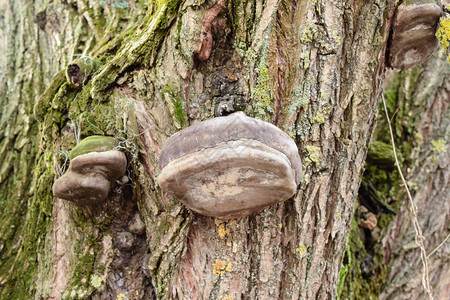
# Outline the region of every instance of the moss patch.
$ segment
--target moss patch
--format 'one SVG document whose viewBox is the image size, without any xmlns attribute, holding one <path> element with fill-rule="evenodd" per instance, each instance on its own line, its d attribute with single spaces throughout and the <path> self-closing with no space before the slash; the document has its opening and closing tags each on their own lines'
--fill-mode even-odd
<svg viewBox="0 0 450 300">
<path fill-rule="evenodd" d="M 378 225 L 373 231 L 357 226 L 361 218 L 360 205 L 355 211 L 352 222 L 352 228 L 349 234 L 346 254 L 343 263 L 338 293 L 339 299 L 378 299 L 381 289 L 387 278 L 388 272 L 380 238 L 387 229 L 394 218 L 395 214 L 404 202 L 405 194 L 395 163 L 388 126 L 385 117 L 383 106 L 380 102 L 378 121 L 368 152 L 363 179 L 359 191 L 358 204 L 364 206 L 377 216 Z M 389 114 L 391 116 L 395 142 L 399 161 L 402 166 L 412 166 L 415 161 L 410 157 L 413 150 L 423 144 L 423 137 L 413 130 L 420 119 L 414 110 L 425 105 L 418 102 L 414 93 L 420 79 L 421 66 L 395 74 L 384 93 Z M 422 101 L 427 101 L 428 97 L 421 97 Z"/>
<path fill-rule="evenodd" d="M 265 116 L 267 111 L 272 112 L 271 103 L 271 95 L 270 80 L 270 76 L 268 67 L 263 58 L 259 64 L 257 68 L 258 77 L 257 78 L 255 87 L 252 90 L 252 96 L 256 103 L 256 108 L 257 112 L 260 117 Z"/>
<path fill-rule="evenodd" d="M 85 154 L 92 152 L 102 152 L 112 150 L 117 146 L 117 142 L 114 138 L 105 136 L 91 136 L 82 140 L 76 147 L 71 150 L 69 154 L 69 158 L 72 159 L 80 155 Z"/>
</svg>

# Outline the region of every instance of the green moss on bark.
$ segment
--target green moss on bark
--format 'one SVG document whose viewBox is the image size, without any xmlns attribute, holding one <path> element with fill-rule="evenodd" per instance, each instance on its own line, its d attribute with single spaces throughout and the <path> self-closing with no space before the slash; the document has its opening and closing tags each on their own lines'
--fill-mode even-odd
<svg viewBox="0 0 450 300">
<path fill-rule="evenodd" d="M 54 175 L 50 163 L 42 153 L 38 158 L 36 166 L 29 164 L 28 168 L 34 168 L 34 178 L 27 178 L 27 176 L 21 179 L 26 186 L 35 186 L 37 189 L 35 195 L 19 195 L 7 199 L 14 205 L 24 205 L 27 209 L 24 217 L 25 223 L 20 218 L 8 220 L 8 217 L 14 215 L 4 211 L 2 213 L 7 219 L 2 219 L 1 225 L 7 225 L 14 230 L 10 235 L 2 236 L 2 243 L 7 250 L 2 252 L 0 268 L 0 281 L 1 285 L 0 294 L 0 299 L 28 299 L 30 295 L 34 294 L 36 286 L 34 285 L 37 273 L 38 261 L 38 253 L 44 248 L 44 236 L 51 228 L 52 216 L 51 187 Z M 20 236 L 19 240 L 13 240 L 12 236 Z M 26 199 L 25 204 L 20 198 Z M 5 232 L 3 227 L 1 233 Z M 16 245 L 10 245 L 11 242 Z M 8 207 L 7 205 L 1 206 Z"/>
<path fill-rule="evenodd" d="M 137 40 L 137 31 L 145 29 L 143 23 L 151 24 L 154 16 L 151 8 L 144 18 L 141 13 L 127 15 L 126 7 L 113 7 L 115 2 L 106 9 L 101 5 L 85 8 L 82 14 L 75 5 L 60 7 L 52 3 L 44 5 L 43 12 L 51 13 L 62 12 L 64 21 L 69 18 L 70 22 L 64 25 L 64 33 L 73 34 L 75 40 L 73 44 L 60 38 L 59 32 L 52 32 L 52 38 L 63 43 L 58 49 L 43 49 L 47 46 L 43 32 L 45 24 L 35 24 L 35 7 L 9 3 L 6 10 L 14 18 L 5 19 L 13 24 L 14 35 L 7 56 L 15 59 L 8 60 L 7 83 L 12 92 L 0 89 L 0 103 L 10 111 L 2 117 L 0 152 L 2 163 L 0 167 L 0 266 L 0 299 L 29 299 L 44 294 L 43 299 L 48 296 L 49 290 L 43 291 L 37 278 L 40 272 L 43 276 L 52 276 L 52 236 L 54 217 L 54 200 L 51 189 L 55 176 L 55 163 L 60 161 L 59 154 L 72 148 L 80 138 L 94 134 L 125 135 L 122 123 L 123 114 L 117 114 L 108 89 L 115 80 L 97 82 L 102 86 L 94 86 L 92 78 L 79 90 L 74 89 L 65 82 L 64 69 L 56 74 L 43 94 L 35 102 L 50 74 L 44 74 L 59 62 L 69 61 L 83 52 L 88 53 L 92 50 L 93 54 L 99 61 L 99 71 L 92 75 L 97 76 L 112 60 L 112 56 L 123 46 L 123 59 L 128 60 L 128 54 L 136 56 L 124 68 L 130 70 L 142 63 L 151 64 L 146 46 L 152 47 L 153 56 L 160 40 L 153 40 L 153 36 L 163 37 L 168 33 L 161 29 L 173 20 L 180 1 L 167 1 L 166 12 L 171 12 L 154 27 L 158 34 L 150 31 L 147 42 L 143 44 L 139 53 L 134 53 L 126 47 L 125 41 Z M 71 266 L 77 275 L 68 290 L 84 286 L 88 296 L 93 287 L 88 287 L 90 274 L 101 243 L 101 237 L 92 234 L 90 238 L 79 243 L 85 245 L 74 257 L 80 258 Z M 131 10 L 145 11 L 146 7 L 158 6 L 157 2 L 137 1 Z M 76 222 L 92 229 L 96 226 L 84 219 L 82 213 L 76 213 L 72 216 Z M 114 32 L 123 31 L 130 23 L 134 25 L 120 37 L 114 39 Z M 103 91 L 94 102 L 91 96 L 92 88 Z M 46 60 L 50 51 L 58 57 L 57 62 Z M 3 126 L 3 118 L 9 118 L 8 127 Z M 87 285 L 76 281 L 87 277 Z M 40 122 L 39 127 L 33 118 L 33 107 L 36 119 Z M 75 30 L 71 27 L 79 20 L 79 25 Z M 102 266 L 95 265 L 95 270 L 101 270 Z M 144 22 L 137 22 L 135 18 L 142 18 Z M 68 51 L 59 58 L 63 51 Z M 86 254 L 83 249 L 90 249 Z"/>
<path fill-rule="evenodd" d="M 352 220 L 352 229 L 349 234 L 346 254 L 343 263 L 341 283 L 338 292 L 339 299 L 377 299 L 387 278 L 388 272 L 384 255 L 381 246 L 381 237 L 402 205 L 405 194 L 396 166 L 391 144 L 389 131 L 382 103 L 380 103 L 379 110 L 378 123 L 368 151 L 365 168 L 366 168 L 359 192 L 359 204 L 368 207 L 377 217 L 377 226 L 373 231 L 357 226 L 361 219 L 361 211 L 358 205 Z M 420 117 L 411 112 L 418 109 L 423 104 L 415 103 L 415 87 L 421 78 L 422 66 L 413 69 L 395 74 L 390 80 L 389 84 L 384 93 L 388 109 L 392 122 L 398 158 L 402 166 L 407 166 L 413 164 L 410 158 L 411 153 L 415 146 L 420 145 L 421 139 L 414 131 Z"/>
<path fill-rule="evenodd" d="M 100 152 L 112 150 L 117 146 L 117 142 L 114 138 L 105 136 L 89 136 L 81 141 L 76 147 L 71 150 L 69 154 L 69 158 L 72 159 L 80 155 L 85 154 L 92 152 Z"/>
</svg>

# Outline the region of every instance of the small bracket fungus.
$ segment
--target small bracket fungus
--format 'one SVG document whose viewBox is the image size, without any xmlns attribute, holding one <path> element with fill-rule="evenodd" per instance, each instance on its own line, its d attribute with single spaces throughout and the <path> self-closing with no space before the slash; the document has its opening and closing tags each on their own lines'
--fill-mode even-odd
<svg viewBox="0 0 450 300">
<path fill-rule="evenodd" d="M 400 4 L 397 10 L 393 26 L 393 31 L 391 41 L 389 60 L 389 65 L 393 68 L 400 69 L 400 70 L 413 67 L 423 62 L 431 56 L 438 47 L 438 41 L 435 36 L 436 31 L 439 18 L 443 12 L 442 8 L 433 0 L 409 0 Z"/>
<path fill-rule="evenodd" d="M 86 56 L 81 58 L 80 58 L 73 61 L 67 66 L 66 71 L 66 79 L 69 84 L 73 87 L 78 89 L 82 87 L 88 80 L 91 75 L 94 71 L 96 62 L 91 58 Z"/>
<path fill-rule="evenodd" d="M 289 136 L 274 125 L 246 116 L 241 111 L 225 117 L 219 117 L 202 122 L 189 127 L 177 133 L 168 139 L 162 149 L 159 163 L 161 172 L 158 178 L 159 184 L 164 191 L 180 200 L 189 208 L 201 214 L 222 219 L 240 218 L 259 211 L 268 206 L 285 200 L 293 196 L 300 181 L 301 175 L 301 163 L 296 144 Z"/>
<path fill-rule="evenodd" d="M 53 186 L 53 194 L 57 197 L 65 200 L 72 201 L 82 206 L 93 205 L 103 202 L 107 198 L 111 186 L 111 182 L 120 178 L 125 174 L 127 164 L 127 160 L 125 154 L 117 150 L 113 150 L 116 143 L 112 137 L 96 136 L 91 136 L 83 140 L 70 152 L 69 156 L 71 160 L 69 169 L 63 176 L 56 180 Z"/>
</svg>

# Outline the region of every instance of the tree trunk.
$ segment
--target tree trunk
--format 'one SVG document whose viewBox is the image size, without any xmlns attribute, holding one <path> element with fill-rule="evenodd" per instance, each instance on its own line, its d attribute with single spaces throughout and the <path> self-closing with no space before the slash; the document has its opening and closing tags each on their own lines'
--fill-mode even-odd
<svg viewBox="0 0 450 300">
<path fill-rule="evenodd" d="M 449 136 L 450 67 L 442 62 L 445 57 L 442 52 L 436 55 L 420 70 L 413 70 L 403 75 L 397 87 L 394 82 L 392 89 L 398 88 L 398 97 L 391 100 L 402 110 L 412 112 L 408 114 L 400 112 L 396 126 L 398 136 L 403 138 L 404 169 L 410 187 L 414 196 L 414 203 L 417 208 L 417 217 L 421 226 L 425 240 L 425 247 L 429 256 L 428 267 L 430 280 L 433 287 L 435 299 L 447 299 L 450 295 L 449 271 L 450 261 L 450 248 L 448 242 L 443 244 L 436 252 L 432 253 L 447 236 L 450 223 L 449 216 L 450 208 L 448 200 L 450 196 L 448 167 L 450 160 L 450 154 L 447 141 Z M 387 230 L 382 240 L 383 250 L 385 261 L 389 262 L 389 272 L 386 285 L 381 295 L 381 299 L 398 299 L 399 295 L 404 298 L 419 299 L 426 297 L 422 286 L 423 271 L 421 259 L 415 240 L 415 231 L 411 225 L 413 217 L 404 193 L 397 199 L 404 203 Z M 413 124 L 414 131 L 407 130 L 405 121 L 410 119 Z M 405 84 L 409 81 L 414 84 Z M 411 262 L 406 264 L 401 262 Z"/>
<path fill-rule="evenodd" d="M 443 51 L 438 51 L 427 63 L 412 69 L 396 73 L 390 72 L 386 79 L 385 95 L 389 112 L 392 122 L 396 145 L 403 171 L 413 196 L 417 211 L 417 217 L 423 232 L 426 250 L 429 256 L 428 265 L 430 282 L 432 286 L 434 299 L 447 299 L 449 290 L 448 282 L 449 250 L 448 243 L 441 246 L 438 251 L 430 256 L 432 252 L 448 235 L 448 203 L 449 193 L 447 168 L 449 157 L 446 140 L 448 135 L 449 101 L 448 90 L 450 66 L 442 63 L 445 56 Z M 339 293 L 342 299 L 359 299 L 363 297 L 373 299 L 426 299 L 422 283 L 423 273 L 423 264 L 420 258 L 420 252 L 415 241 L 416 235 L 413 225 L 409 201 L 395 165 L 384 109 L 381 102 L 377 126 L 368 153 L 365 172 L 360 189 L 352 227 L 349 237 L 348 250 L 344 260 L 343 279 L 340 286 Z M 370 227 L 369 215 L 377 217 Z"/>
<path fill-rule="evenodd" d="M 395 4 L 385 1 L 349 1 L 344 3 L 327 1 L 168 1 L 140 2 L 79 0 L 60 3 L 11 2 L 6 5 L 2 39 L 7 39 L 8 60 L 2 61 L 6 85 L 2 90 L 2 133 L 1 204 L 2 210 L 1 235 L 0 298 L 5 299 L 125 299 L 299 299 L 329 299 L 335 297 L 341 264 L 369 142 L 373 131 L 385 64 L 386 47 Z M 243 100 L 242 108 L 247 115 L 271 122 L 289 134 L 299 147 L 304 173 L 297 193 L 292 199 L 245 218 L 225 222 L 193 213 L 158 187 L 156 178 L 160 171 L 157 164 L 163 142 L 178 130 L 213 117 L 216 105 L 231 98 Z M 81 207 L 52 196 L 52 182 L 63 173 L 67 164 L 67 153 L 83 138 L 92 135 L 114 136 L 128 157 L 129 185 L 114 185 L 107 201 L 99 207 Z M 87 54 L 95 60 L 96 69 L 79 90 L 65 81 L 64 68 L 69 61 Z M 39 126 L 32 116 L 32 106 Z"/>
</svg>

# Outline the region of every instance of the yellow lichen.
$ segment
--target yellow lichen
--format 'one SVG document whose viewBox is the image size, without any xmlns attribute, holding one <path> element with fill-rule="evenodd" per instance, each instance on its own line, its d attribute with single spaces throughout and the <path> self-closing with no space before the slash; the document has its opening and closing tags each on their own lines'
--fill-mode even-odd
<svg viewBox="0 0 450 300">
<path fill-rule="evenodd" d="M 316 39 L 318 35 L 318 31 L 316 26 L 313 24 L 308 24 L 303 30 L 301 35 L 300 40 L 302 43 L 309 43 Z"/>
<path fill-rule="evenodd" d="M 313 162 L 317 164 L 320 158 L 320 147 L 316 146 L 308 145 L 305 147 L 308 153 L 308 158 Z"/>
<path fill-rule="evenodd" d="M 305 254 L 307 250 L 307 247 L 303 244 L 301 244 L 300 247 L 296 248 L 295 250 L 299 255 L 300 257 L 304 257 Z"/>
<path fill-rule="evenodd" d="M 121 293 L 117 295 L 117 300 L 124 300 L 125 298 L 125 294 L 123 293 Z"/>
<path fill-rule="evenodd" d="M 417 143 L 422 144 L 423 140 L 423 138 L 422 134 L 418 133 L 420 132 L 415 132 L 414 134 L 417 140 Z"/>
<path fill-rule="evenodd" d="M 259 115 L 261 116 L 265 115 L 266 111 L 270 111 L 272 110 L 270 106 L 271 102 L 271 97 L 270 78 L 269 69 L 263 59 L 259 64 L 256 70 L 258 74 L 255 87 L 252 90 L 252 96 L 256 103 L 256 108 Z"/>
<path fill-rule="evenodd" d="M 218 231 L 219 237 L 223 239 L 226 236 L 230 234 L 230 229 L 225 227 L 225 224 L 220 224 L 218 228 Z"/>
<path fill-rule="evenodd" d="M 444 50 L 447 52 L 449 50 L 450 32 L 450 18 L 441 18 L 439 22 L 440 26 L 436 32 L 436 36 Z M 450 64 L 450 53 L 447 54 L 448 61 Z M 445 8 L 450 11 L 450 5 L 449 5 Z"/>
<path fill-rule="evenodd" d="M 226 272 L 231 270 L 231 264 L 230 262 L 226 264 L 223 261 L 216 259 L 215 263 L 211 266 L 213 266 L 213 274 L 223 274 Z"/>
<path fill-rule="evenodd" d="M 91 284 L 94 288 L 98 288 L 102 286 L 103 282 L 100 276 L 96 274 L 94 274 L 91 278 L 90 282 Z"/>
<path fill-rule="evenodd" d="M 230 233 L 230 226 L 232 226 L 234 222 L 232 219 L 228 224 L 226 221 L 224 221 L 217 219 L 216 218 L 215 223 L 217 227 L 217 231 L 220 238 L 222 239 L 229 235 Z"/>
<path fill-rule="evenodd" d="M 313 118 L 312 117 L 311 124 L 317 123 L 320 124 L 326 123 L 325 122 L 328 117 L 330 113 L 330 109 L 328 105 L 326 104 L 320 107 Z M 321 95 L 321 98 L 323 98 L 323 95 Z"/>
<path fill-rule="evenodd" d="M 219 295 L 218 298 L 220 300 L 233 300 L 233 298 L 226 294 L 224 295 Z"/>
<path fill-rule="evenodd" d="M 312 123 L 316 123 L 321 124 L 325 123 L 325 113 L 323 112 L 318 112 L 314 117 L 312 120 Z"/>
<path fill-rule="evenodd" d="M 310 53 L 308 52 L 304 52 L 300 54 L 300 67 L 304 69 L 308 68 L 310 65 L 310 57 L 309 59 Z"/>
<path fill-rule="evenodd" d="M 437 140 L 432 140 L 431 142 L 432 148 L 431 146 L 431 151 L 439 153 L 444 152 L 446 152 L 446 149 L 443 148 L 447 145 L 446 144 L 445 140 L 441 139 Z"/>
</svg>

